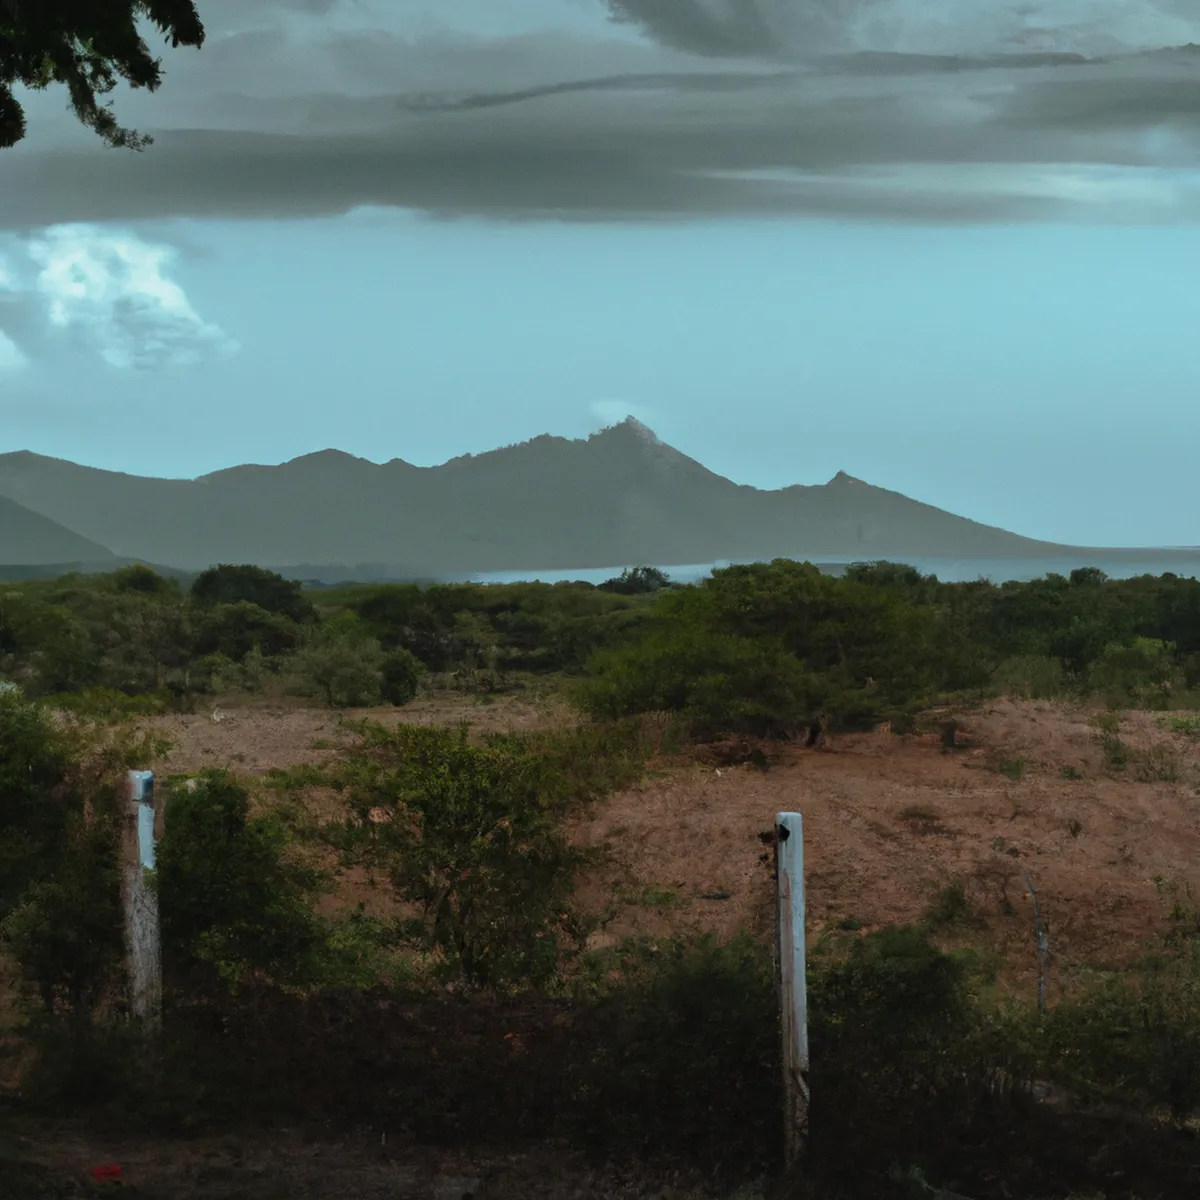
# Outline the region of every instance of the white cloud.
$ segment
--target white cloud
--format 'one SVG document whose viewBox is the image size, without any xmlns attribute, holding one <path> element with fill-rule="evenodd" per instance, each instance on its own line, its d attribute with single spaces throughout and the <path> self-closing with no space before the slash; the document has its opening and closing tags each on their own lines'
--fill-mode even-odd
<svg viewBox="0 0 1200 1200">
<path fill-rule="evenodd" d="M 29 256 L 39 269 L 32 288 L 44 301 L 50 323 L 59 330 L 73 331 L 115 368 L 148 369 L 191 364 L 236 353 L 240 345 L 216 325 L 201 319 L 179 284 L 168 276 L 177 256 L 171 247 L 144 241 L 132 234 L 84 225 L 62 225 L 49 228 L 26 245 Z"/>
</svg>

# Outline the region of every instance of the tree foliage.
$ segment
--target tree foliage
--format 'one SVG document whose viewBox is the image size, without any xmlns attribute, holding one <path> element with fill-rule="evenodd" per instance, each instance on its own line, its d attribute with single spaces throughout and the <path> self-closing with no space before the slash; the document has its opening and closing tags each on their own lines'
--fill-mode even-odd
<svg viewBox="0 0 1200 1200">
<path fill-rule="evenodd" d="M 451 970 L 472 986 L 504 987 L 518 981 L 546 981 L 556 973 L 563 947 L 577 934 L 570 908 L 574 871 L 582 860 L 561 833 L 561 817 L 576 795 L 566 787 L 553 748 L 532 748 L 514 738 L 494 737 L 484 747 L 471 744 L 465 731 L 401 725 L 392 731 L 368 724 L 362 749 L 345 768 L 326 779 L 345 792 L 351 815 L 335 841 L 352 858 L 385 872 L 401 900 L 418 906 L 417 941 L 444 958 Z"/>
<path fill-rule="evenodd" d="M 106 730 L 58 727 L 43 709 L 16 696 L 0 694 L 0 935 L 28 981 L 35 984 L 45 1011 L 52 1014 L 58 1005 L 85 1021 L 103 994 L 119 984 L 122 941 L 117 848 L 127 770 L 152 758 L 160 748 L 148 739 Z"/>
<path fill-rule="evenodd" d="M 152 138 L 120 125 L 110 105 L 101 101 L 121 80 L 132 87 L 155 91 L 162 81 L 161 60 L 153 57 L 138 28 L 139 21 L 148 21 L 173 46 L 201 47 L 206 34 L 192 0 L 0 0 L 0 148 L 12 146 L 24 138 L 27 126 L 23 108 L 13 92 L 14 84 L 41 91 L 52 84 L 65 84 L 75 116 L 110 146 L 140 150 L 151 143 Z"/>
<path fill-rule="evenodd" d="M 157 873 L 165 971 L 175 986 L 210 988 L 216 983 L 235 988 L 254 976 L 280 983 L 305 982 L 317 976 L 322 934 L 311 905 L 321 879 L 317 871 L 287 856 L 288 838 L 285 828 L 268 814 L 251 815 L 249 793 L 227 773 L 210 770 L 191 784 L 170 788 L 165 810 L 164 834 L 158 850 Z"/>
<path fill-rule="evenodd" d="M 268 612 L 281 615 L 295 622 L 310 621 L 315 615 L 311 602 L 304 596 L 301 584 L 285 579 L 277 573 L 249 564 L 240 565 L 220 564 L 203 572 L 191 583 L 190 596 L 197 605 L 208 606 L 248 603 Z"/>
</svg>

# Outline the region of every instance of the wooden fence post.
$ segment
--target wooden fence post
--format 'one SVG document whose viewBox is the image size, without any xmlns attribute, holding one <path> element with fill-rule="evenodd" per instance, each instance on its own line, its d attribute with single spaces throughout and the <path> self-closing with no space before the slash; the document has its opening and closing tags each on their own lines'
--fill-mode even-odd
<svg viewBox="0 0 1200 1200">
<path fill-rule="evenodd" d="M 784 1142 L 786 1166 L 792 1167 L 803 1154 L 807 1140 L 809 1108 L 809 1063 L 806 978 L 805 907 L 802 816 L 798 813 L 781 813 L 776 816 L 775 847 L 777 894 L 777 950 L 781 1014 L 785 1117 Z"/>
<path fill-rule="evenodd" d="M 161 1022 L 162 996 L 161 951 L 157 894 L 147 874 L 155 869 L 155 805 L 153 772 L 133 770 L 128 773 L 128 794 L 122 843 L 123 857 L 122 869 L 130 1008 L 130 1014 L 150 1034 L 157 1032 Z"/>
</svg>

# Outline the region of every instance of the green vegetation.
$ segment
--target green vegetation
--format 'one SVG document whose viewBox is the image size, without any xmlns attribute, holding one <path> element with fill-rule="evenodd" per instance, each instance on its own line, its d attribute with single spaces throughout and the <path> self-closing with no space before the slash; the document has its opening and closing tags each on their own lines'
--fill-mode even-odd
<svg viewBox="0 0 1200 1200">
<path fill-rule="evenodd" d="M 998 693 L 1099 700 L 1108 707 L 1095 727 L 1106 771 L 1164 781 L 1179 773 L 1173 751 L 1137 752 L 1120 737 L 1125 709 L 1182 710 L 1200 698 L 1200 584 L 1168 576 L 1115 583 L 1088 572 L 1026 584 L 945 585 L 893 564 L 863 564 L 835 580 L 802 563 L 731 567 L 700 586 L 679 588 L 643 569 L 606 584 L 349 587 L 313 594 L 258 568 L 215 567 L 186 591 L 144 569 L 7 586 L 0 591 L 0 677 L 20 687 L 0 692 L 0 954 L 21 1001 L 21 1042 L 37 1053 L 22 1075 L 21 1106 L 30 1113 L 121 1115 L 146 1127 L 195 1130 L 266 1121 L 396 1130 L 433 1144 L 559 1139 L 603 1157 L 634 1155 L 732 1181 L 774 1170 L 780 1139 L 777 1003 L 769 941 L 750 936 L 631 940 L 594 950 L 574 891 L 581 866 L 601 858 L 572 841 L 570 822 L 598 798 L 639 781 L 653 756 L 690 738 L 744 742 L 889 721 L 911 728 L 923 708 Z M 1174 919 L 1134 970 L 1072 974 L 1047 1010 L 1000 987 L 986 920 L 960 881 L 947 883 L 917 925 L 866 932 L 860 920 L 835 913 L 808 962 L 814 1132 L 801 1196 L 1062 1195 L 1126 1188 L 1171 1195 L 1196 1149 L 1184 1127 L 1200 1106 L 1200 922 L 1187 894 L 1176 895 Z M 541 679 L 562 689 L 590 719 L 564 731 L 470 737 L 466 730 L 348 721 L 324 763 L 247 780 L 219 771 L 164 781 L 165 825 L 155 878 L 163 933 L 164 1019 L 151 1070 L 131 1051 L 140 1033 L 127 1017 L 117 864 L 122 772 L 162 749 L 128 731 L 135 717 L 234 691 L 306 695 L 332 707 L 405 703 L 431 684 L 491 696 Z M 343 875 L 373 883 L 372 900 L 342 911 L 325 903 Z M 899 812 L 904 837 L 946 832 L 935 808 L 914 805 Z M 692 901 L 659 881 L 625 900 L 663 911 Z M 1070 1095 L 1064 1109 L 1034 1103 L 1034 1088 Z M 1015 782 L 1028 764 L 1013 758 L 993 765 Z M 1171 731 L 1192 738 L 1193 719 L 1170 717 Z"/>
<path fill-rule="evenodd" d="M 44 9 L 6 3 L 0 17 L 0 148 L 8 148 L 25 138 L 26 124 L 23 107 L 14 91 L 15 84 L 39 91 L 53 84 L 65 84 L 74 116 L 110 146 L 140 150 L 153 139 L 121 126 L 103 97 L 122 82 L 134 88 L 157 89 L 162 79 L 161 60 L 154 58 L 137 24 L 148 19 L 172 46 L 201 47 L 205 31 L 192 0 L 175 0 L 166 6 L 137 0 L 119 0 L 105 5 L 64 6 L 49 19 Z"/>
<path fill-rule="evenodd" d="M 635 568 L 597 587 L 584 583 L 488 585 L 352 585 L 313 593 L 258 567 L 223 565 L 202 573 L 187 590 L 141 566 L 97 576 L 9 584 L 0 591 L 0 678 L 20 684 L 26 694 L 87 715 L 195 705 L 204 696 L 238 691 L 297 694 L 340 707 L 409 702 L 426 680 L 485 695 L 520 688 L 536 677 L 569 677 L 572 696 L 585 711 L 603 720 L 660 710 L 682 715 L 697 738 L 733 733 L 786 737 L 819 721 L 836 730 L 892 720 L 905 729 L 915 713 L 940 701 L 1003 693 L 1035 698 L 1095 696 L 1115 708 L 1200 708 L 1200 583 L 1170 576 L 1111 581 L 1092 571 L 1011 584 L 944 584 L 892 563 L 862 564 L 833 579 L 808 564 L 781 561 L 722 569 L 701 585 L 680 587 L 652 568 Z M 1112 741 L 1109 768 L 1119 769 L 1120 748 Z"/>
</svg>

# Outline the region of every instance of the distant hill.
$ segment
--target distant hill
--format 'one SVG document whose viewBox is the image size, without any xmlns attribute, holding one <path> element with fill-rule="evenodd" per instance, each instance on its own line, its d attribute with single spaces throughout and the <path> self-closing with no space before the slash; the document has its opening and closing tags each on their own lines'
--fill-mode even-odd
<svg viewBox="0 0 1200 1200">
<path fill-rule="evenodd" d="M 0 564 L 19 564 L 29 566 L 70 563 L 75 564 L 111 564 L 115 568 L 118 559 L 110 550 L 48 517 L 30 509 L 0 494 Z"/>
<path fill-rule="evenodd" d="M 631 419 L 584 439 L 545 437 L 424 469 L 398 459 L 380 465 L 330 449 L 274 466 L 242 465 L 187 481 L 130 476 L 24 452 L 0 455 L 0 493 L 124 556 L 196 571 L 216 562 L 252 562 L 277 568 L 308 564 L 313 577 L 337 578 L 339 565 L 370 564 L 375 578 L 451 576 L 486 571 L 566 570 L 634 563 L 669 565 L 723 560 L 948 557 L 979 559 L 1054 558 L 1076 550 L 983 525 L 839 473 L 826 484 L 765 491 L 732 482 L 662 442 L 648 428 Z"/>
</svg>

